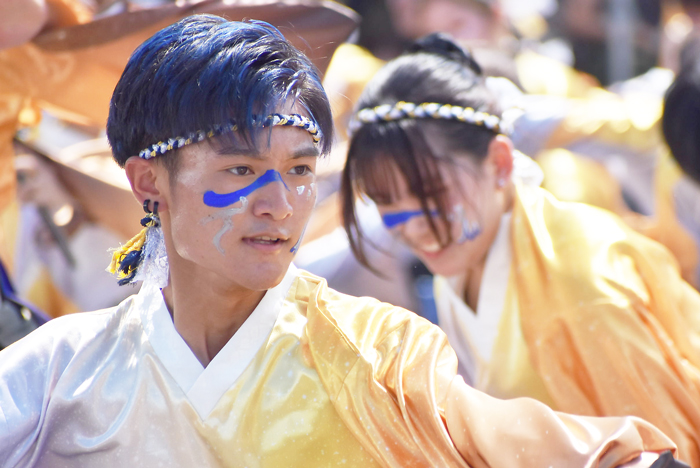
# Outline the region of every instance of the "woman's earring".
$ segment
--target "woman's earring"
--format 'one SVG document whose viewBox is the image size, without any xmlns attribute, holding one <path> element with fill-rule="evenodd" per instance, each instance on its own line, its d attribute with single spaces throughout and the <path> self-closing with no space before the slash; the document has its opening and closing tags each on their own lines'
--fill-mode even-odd
<svg viewBox="0 0 700 468">
<path fill-rule="evenodd" d="M 141 221 L 143 228 L 140 233 L 118 249 L 114 251 L 108 271 L 118 277 L 120 286 L 142 280 L 155 283 L 157 287 L 162 288 L 168 285 L 169 268 L 164 239 L 158 210 L 159 202 L 153 202 L 153 210 L 150 209 L 151 199 L 146 199 L 143 204 L 143 208 L 146 215 Z"/>
</svg>

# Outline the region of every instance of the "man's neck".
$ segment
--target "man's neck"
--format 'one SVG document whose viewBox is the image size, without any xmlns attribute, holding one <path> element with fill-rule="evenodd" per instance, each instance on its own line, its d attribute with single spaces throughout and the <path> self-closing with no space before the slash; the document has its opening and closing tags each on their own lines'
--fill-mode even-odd
<svg viewBox="0 0 700 468">
<path fill-rule="evenodd" d="M 218 284 L 205 274 L 194 274 L 190 273 L 178 274 L 177 269 L 171 269 L 170 283 L 163 291 L 164 299 L 172 317 L 176 329 L 205 368 L 249 317 L 263 298 L 265 291 L 255 291 L 236 286 Z"/>
</svg>

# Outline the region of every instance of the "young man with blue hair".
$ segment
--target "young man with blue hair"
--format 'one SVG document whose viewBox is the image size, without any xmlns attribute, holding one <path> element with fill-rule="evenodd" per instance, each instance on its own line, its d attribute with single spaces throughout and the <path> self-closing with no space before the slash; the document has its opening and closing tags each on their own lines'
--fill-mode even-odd
<svg viewBox="0 0 700 468">
<path fill-rule="evenodd" d="M 441 330 L 414 314 L 371 299 L 349 297 L 328 289 L 324 280 L 296 269 L 291 263 L 314 205 L 316 159 L 330 151 L 333 130 L 329 104 L 316 70 L 275 28 L 260 22 L 231 23 L 214 16 L 193 16 L 162 30 L 135 51 L 113 95 L 107 130 L 116 161 L 125 168 L 136 197 L 145 206 L 144 231 L 114 253 L 112 268 L 122 283 L 145 280 L 140 292 L 113 309 L 57 318 L 0 354 L 0 466 L 229 466 L 474 466 L 649 466 L 663 451 L 675 449 L 672 442 L 650 424 L 636 418 L 588 418 L 556 413 L 531 399 L 499 401 L 469 388 L 456 373 L 457 361 Z"/>
</svg>

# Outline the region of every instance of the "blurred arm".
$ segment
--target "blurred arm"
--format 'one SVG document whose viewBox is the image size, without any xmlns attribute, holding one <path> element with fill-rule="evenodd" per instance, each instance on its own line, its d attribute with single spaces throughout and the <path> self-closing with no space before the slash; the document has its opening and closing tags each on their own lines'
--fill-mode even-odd
<svg viewBox="0 0 700 468">
<path fill-rule="evenodd" d="M 447 429 L 456 447 L 471 467 L 501 466 L 518 467 L 540 466 L 615 467 L 631 462 L 630 467 L 648 466 L 654 460 L 654 452 L 675 451 L 675 446 L 668 438 L 652 425 L 636 417 L 615 417 L 601 418 L 577 416 L 553 411 L 542 403 L 526 398 L 507 400 L 498 400 L 467 386 L 458 375 L 452 381 L 446 394 L 444 413 Z"/>
</svg>

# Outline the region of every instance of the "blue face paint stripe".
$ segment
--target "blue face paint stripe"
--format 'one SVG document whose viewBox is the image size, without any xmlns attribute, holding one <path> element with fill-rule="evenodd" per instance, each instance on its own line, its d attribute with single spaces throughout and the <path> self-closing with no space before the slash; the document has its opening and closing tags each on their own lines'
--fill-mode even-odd
<svg viewBox="0 0 700 468">
<path fill-rule="evenodd" d="M 418 216 L 423 216 L 424 212 L 420 210 L 415 211 L 407 211 L 391 213 L 386 214 L 382 216 L 382 220 L 385 226 L 390 229 L 407 222 L 412 218 Z M 431 216 L 435 217 L 439 216 L 439 212 L 436 210 L 431 211 Z"/>
<path fill-rule="evenodd" d="M 246 197 L 256 190 L 275 181 L 281 182 L 288 191 L 289 189 L 282 178 L 281 174 L 275 170 L 268 170 L 261 176 L 248 186 L 231 193 L 219 194 L 212 191 L 204 192 L 203 201 L 205 205 L 217 208 L 223 208 L 234 204 L 239 201 L 242 197 Z"/>
<path fill-rule="evenodd" d="M 307 227 L 308 227 L 308 221 L 306 225 L 305 225 L 299 238 L 295 245 L 294 245 L 290 251 L 291 253 L 296 254 L 296 253 L 299 249 Z"/>
<path fill-rule="evenodd" d="M 457 242 L 461 244 L 467 241 L 471 241 L 480 235 L 482 231 L 480 225 L 476 222 L 471 222 L 465 219 L 462 223 L 462 238 Z"/>
</svg>

